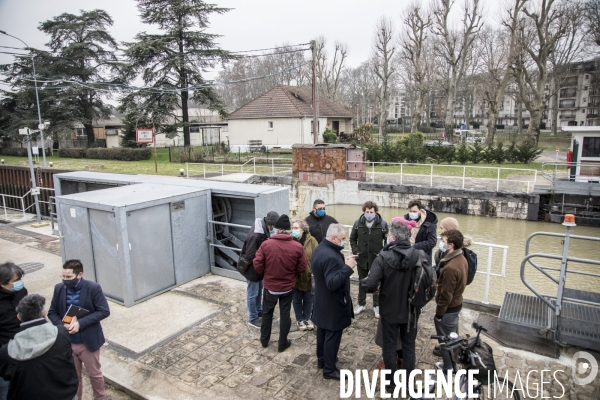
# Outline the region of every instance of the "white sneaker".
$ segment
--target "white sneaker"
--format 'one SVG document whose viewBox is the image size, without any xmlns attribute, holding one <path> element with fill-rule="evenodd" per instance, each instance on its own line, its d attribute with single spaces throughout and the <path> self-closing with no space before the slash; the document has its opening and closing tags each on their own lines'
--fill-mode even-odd
<svg viewBox="0 0 600 400">
<path fill-rule="evenodd" d="M 375 318 L 379 319 L 380 318 L 379 307 L 379 306 L 375 307 L 374 308 L 374 314 Z"/>
<path fill-rule="evenodd" d="M 445 370 L 444 367 L 444 366 L 443 362 L 436 362 L 435 365 L 436 368 L 440 370 Z"/>
<path fill-rule="evenodd" d="M 305 321 L 305 324 L 307 328 L 307 330 L 314 330 L 315 327 L 312 321 L 308 320 L 309 321 Z"/>
<path fill-rule="evenodd" d="M 359 305 L 357 306 L 356 306 L 354 310 L 354 314 L 357 315 L 361 313 L 365 308 L 365 306 Z"/>
<path fill-rule="evenodd" d="M 297 325 L 299 329 L 299 330 L 303 331 L 307 330 L 307 326 L 305 322 L 303 321 L 297 321 Z"/>
</svg>

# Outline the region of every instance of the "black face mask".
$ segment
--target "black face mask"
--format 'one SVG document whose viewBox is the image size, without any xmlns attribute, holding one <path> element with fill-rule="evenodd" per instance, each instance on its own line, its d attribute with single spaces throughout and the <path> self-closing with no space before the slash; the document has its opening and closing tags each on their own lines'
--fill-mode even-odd
<svg viewBox="0 0 600 400">
<path fill-rule="evenodd" d="M 74 288 L 78 285 L 79 281 L 79 280 L 76 276 L 75 278 L 68 280 L 64 279 L 63 281 L 64 285 L 68 288 Z"/>
</svg>

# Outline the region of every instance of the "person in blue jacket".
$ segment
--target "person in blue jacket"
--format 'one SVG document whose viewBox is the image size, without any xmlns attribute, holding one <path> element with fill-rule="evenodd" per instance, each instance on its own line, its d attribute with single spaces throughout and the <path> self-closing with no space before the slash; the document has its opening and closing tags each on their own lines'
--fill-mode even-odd
<svg viewBox="0 0 600 400">
<path fill-rule="evenodd" d="M 80 260 L 67 260 L 63 266 L 62 282 L 57 284 L 54 289 L 54 293 L 48 313 L 48 318 L 57 326 L 63 325 L 68 330 L 75 366 L 79 381 L 77 396 L 81 400 L 83 389 L 81 373 L 83 364 L 87 371 L 94 394 L 94 400 L 103 399 L 105 393 L 103 376 L 101 371 L 100 356 L 100 349 L 105 340 L 100 322 L 110 315 L 109 307 L 100 285 L 94 282 L 83 279 L 83 266 Z M 75 318 L 70 324 L 63 323 L 63 319 L 70 305 L 78 306 L 90 312 L 79 319 Z"/>
</svg>

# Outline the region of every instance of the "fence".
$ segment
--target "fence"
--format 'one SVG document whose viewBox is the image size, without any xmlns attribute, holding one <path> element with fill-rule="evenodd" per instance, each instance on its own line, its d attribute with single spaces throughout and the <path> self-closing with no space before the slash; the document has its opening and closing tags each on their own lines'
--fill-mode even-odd
<svg viewBox="0 0 600 400">
<path fill-rule="evenodd" d="M 214 163 L 219 161 L 225 163 L 236 162 L 240 163 L 253 160 L 253 158 L 270 160 L 270 159 L 286 158 L 281 156 L 287 154 L 291 160 L 291 149 L 267 148 L 263 157 L 255 157 L 253 153 L 249 153 L 241 152 L 241 147 L 238 147 L 238 152 L 224 151 L 222 146 L 218 145 L 217 146 L 204 146 L 168 147 L 169 157 L 169 162 L 184 163 L 188 162 L 197 163 L 212 161 Z M 215 147 L 218 149 L 215 151 Z"/>
<path fill-rule="evenodd" d="M 368 180 L 374 182 L 404 184 L 469 189 L 519 191 L 530 192 L 537 180 L 537 170 L 531 169 L 506 168 L 490 167 L 431 164 L 401 163 L 366 162 L 347 162 L 347 174 L 366 171 Z M 364 164 L 364 168 L 352 169 L 351 164 Z"/>
<path fill-rule="evenodd" d="M 64 139 L 59 141 L 59 145 L 61 149 L 66 148 L 105 148 L 107 147 L 105 139 L 97 139 L 90 145 L 87 139 Z"/>
<path fill-rule="evenodd" d="M 291 175 L 292 168 L 292 164 L 285 164 L 291 161 L 287 158 L 271 158 L 269 159 L 253 158 L 242 164 L 224 164 L 202 163 L 186 163 L 186 177 L 201 177 L 205 179 L 209 177 L 223 176 L 231 174 L 239 174 L 251 176 L 255 174 L 276 176 L 277 175 Z M 266 162 L 262 162 L 264 159 Z"/>
</svg>

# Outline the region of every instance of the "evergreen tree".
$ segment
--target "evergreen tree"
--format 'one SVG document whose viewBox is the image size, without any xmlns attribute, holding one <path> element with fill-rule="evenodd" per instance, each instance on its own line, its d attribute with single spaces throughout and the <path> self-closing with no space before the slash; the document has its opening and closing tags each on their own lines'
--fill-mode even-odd
<svg viewBox="0 0 600 400">
<path fill-rule="evenodd" d="M 40 100 L 43 118 L 51 121 L 50 129 L 54 132 L 71 130 L 78 124 L 83 124 L 89 144 L 94 141 L 93 120 L 108 117 L 111 112 L 102 99 L 105 92 L 99 89 L 99 85 L 90 85 L 95 82 L 104 81 L 108 72 L 117 70 L 119 65 L 114 54 L 117 44 L 107 30 L 114 22 L 104 10 L 97 9 L 90 11 L 80 11 L 80 15 L 65 13 L 41 23 L 38 29 L 50 36 L 50 41 L 46 44 L 51 51 L 34 51 L 36 66 L 36 78 L 40 93 Z M 25 107 L 35 103 L 35 92 L 33 82 L 33 71 L 30 58 L 19 58 L 12 64 L 0 68 L 10 76 L 4 81 L 10 83 L 17 94 L 18 106 Z"/>
<path fill-rule="evenodd" d="M 191 97 L 197 104 L 205 104 L 212 110 L 217 110 L 225 117 L 226 111 L 215 90 L 208 85 L 202 74 L 203 70 L 213 67 L 218 63 L 237 58 L 230 53 L 219 48 L 215 42 L 219 35 L 205 33 L 209 23 L 208 19 L 211 14 L 221 14 L 230 10 L 199 0 L 138 0 L 138 8 L 143 22 L 157 26 L 164 33 L 158 34 L 139 33 L 135 38 L 135 42 L 126 43 L 126 54 L 130 62 L 125 77 L 131 80 L 140 75 L 146 88 L 133 93 L 124 98 L 121 109 L 125 110 L 141 108 L 150 115 L 158 129 L 170 136 L 176 136 L 178 127 L 183 127 L 185 145 L 190 146 L 188 103 Z M 177 112 L 180 107 L 181 115 Z"/>
<path fill-rule="evenodd" d="M 124 125 L 123 129 L 123 133 L 120 140 L 120 143 L 122 147 L 136 148 L 141 147 L 145 147 L 145 144 L 138 144 L 136 141 L 136 128 L 152 128 L 152 121 L 148 116 L 137 113 L 137 109 L 129 112 L 124 116 L 123 121 Z"/>
</svg>

